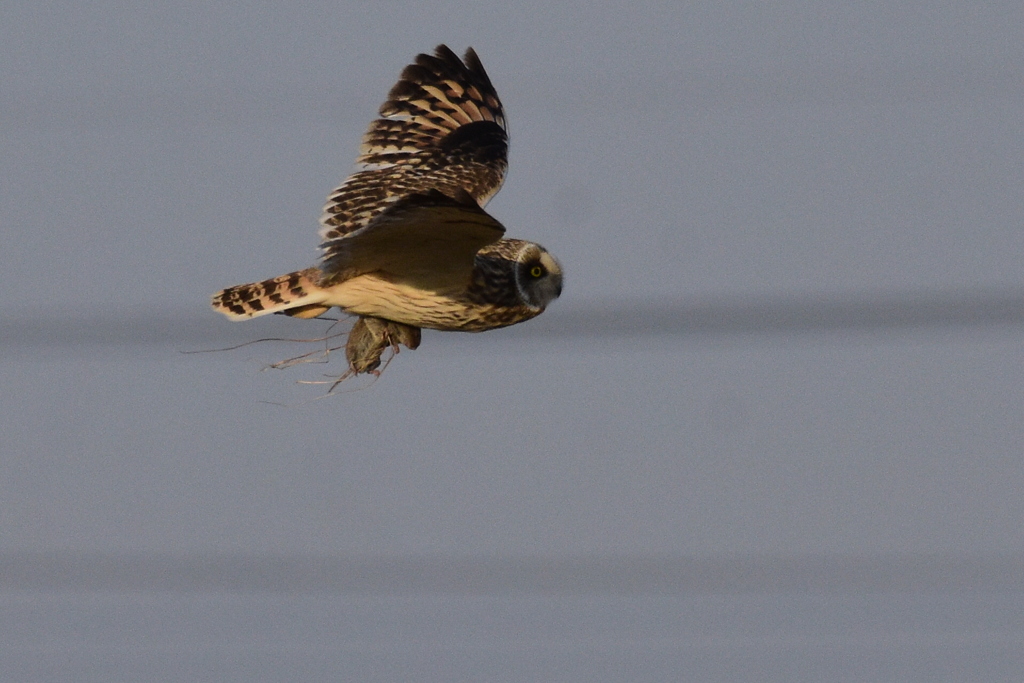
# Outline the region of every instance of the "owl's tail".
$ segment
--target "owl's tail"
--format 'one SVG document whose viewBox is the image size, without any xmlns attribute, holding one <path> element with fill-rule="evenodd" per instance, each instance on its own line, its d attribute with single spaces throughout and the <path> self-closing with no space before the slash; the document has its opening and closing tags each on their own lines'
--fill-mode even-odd
<svg viewBox="0 0 1024 683">
<path fill-rule="evenodd" d="M 222 290 L 212 297 L 212 308 L 234 320 L 242 320 L 273 313 L 279 313 L 302 318 L 313 318 L 327 311 L 331 307 L 322 304 L 326 294 L 317 284 L 320 273 L 319 269 L 314 267 L 259 282 L 235 286 Z"/>
</svg>

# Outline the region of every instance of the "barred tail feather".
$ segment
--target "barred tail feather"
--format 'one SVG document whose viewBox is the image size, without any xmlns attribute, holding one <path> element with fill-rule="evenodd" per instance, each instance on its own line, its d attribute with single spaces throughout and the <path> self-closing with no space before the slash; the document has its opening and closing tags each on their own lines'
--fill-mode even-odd
<svg viewBox="0 0 1024 683">
<path fill-rule="evenodd" d="M 234 320 L 242 320 L 273 313 L 280 313 L 302 318 L 313 318 L 327 311 L 331 307 L 322 304 L 326 293 L 316 284 L 319 278 L 319 268 L 310 268 L 259 282 L 235 286 L 222 290 L 212 297 L 212 308 Z"/>
</svg>

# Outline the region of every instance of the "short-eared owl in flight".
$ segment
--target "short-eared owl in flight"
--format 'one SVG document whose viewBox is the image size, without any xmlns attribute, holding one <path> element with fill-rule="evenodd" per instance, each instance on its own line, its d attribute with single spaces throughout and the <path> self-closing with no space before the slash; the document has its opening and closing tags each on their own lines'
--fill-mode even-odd
<svg viewBox="0 0 1024 683">
<path fill-rule="evenodd" d="M 322 256 L 319 265 L 259 282 L 226 288 L 212 297 L 212 308 L 235 320 L 276 313 L 305 318 L 315 318 L 335 306 L 357 317 L 345 348 L 351 374 L 375 371 L 386 348 L 418 347 L 421 328 L 451 331 L 480 331 L 512 325 L 537 316 L 562 292 L 562 272 L 559 263 L 539 244 L 504 237 L 505 227 L 481 209 L 502 185 L 507 165 L 507 130 L 501 102 L 473 48 L 461 60 L 444 44 L 432 55 L 420 54 L 402 73 L 363 139 L 356 171 L 330 195 L 321 220 Z"/>
</svg>

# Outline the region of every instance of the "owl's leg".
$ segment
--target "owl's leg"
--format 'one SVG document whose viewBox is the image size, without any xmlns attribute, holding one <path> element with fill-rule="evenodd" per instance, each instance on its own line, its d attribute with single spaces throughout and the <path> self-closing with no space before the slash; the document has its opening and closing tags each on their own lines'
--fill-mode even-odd
<svg viewBox="0 0 1024 683">
<path fill-rule="evenodd" d="M 386 334 L 396 354 L 399 350 L 399 342 L 411 350 L 415 349 L 420 345 L 421 339 L 421 330 L 420 328 L 389 321 L 381 321 L 387 323 Z"/>
</svg>

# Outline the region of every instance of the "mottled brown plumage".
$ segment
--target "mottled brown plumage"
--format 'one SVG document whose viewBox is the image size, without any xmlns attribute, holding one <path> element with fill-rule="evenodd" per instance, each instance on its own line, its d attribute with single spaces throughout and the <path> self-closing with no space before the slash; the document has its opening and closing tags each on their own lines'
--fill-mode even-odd
<svg viewBox="0 0 1024 683">
<path fill-rule="evenodd" d="M 313 318 L 334 306 L 359 317 L 345 346 L 351 374 L 376 371 L 387 348 L 417 347 L 420 327 L 454 331 L 481 331 L 514 324 L 536 316 L 561 293 L 562 275 L 559 263 L 538 244 L 502 237 L 506 229 L 481 208 L 501 187 L 507 165 L 507 130 L 500 100 L 473 49 L 461 60 L 443 44 L 431 55 L 420 55 L 403 72 L 364 137 L 356 171 L 330 195 L 322 220 L 321 265 L 263 281 L 229 288 L 213 296 L 213 308 L 236 320 L 274 313 Z"/>
<path fill-rule="evenodd" d="M 461 192 L 468 193 L 480 206 L 485 205 L 501 186 L 507 167 L 507 133 L 502 105 L 475 52 L 467 49 L 464 63 L 446 46 L 440 45 L 434 56 L 421 54 L 404 70 L 379 111 L 381 118 L 374 121 L 364 136 L 355 172 L 331 194 L 321 219 L 326 259 L 330 257 L 330 241 L 366 226 L 392 203 L 406 196 L 435 189 L 453 197 Z"/>
</svg>

